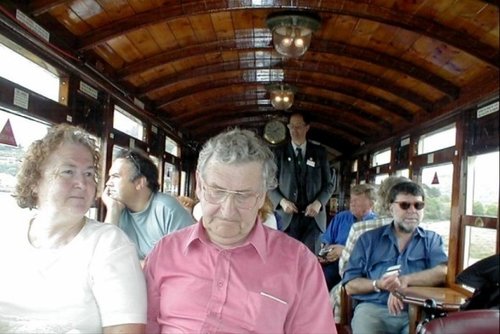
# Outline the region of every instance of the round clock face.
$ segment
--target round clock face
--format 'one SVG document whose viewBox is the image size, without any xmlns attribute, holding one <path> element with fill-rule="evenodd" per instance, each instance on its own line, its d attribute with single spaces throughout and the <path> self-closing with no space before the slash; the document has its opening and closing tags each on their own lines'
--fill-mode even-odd
<svg viewBox="0 0 500 334">
<path fill-rule="evenodd" d="M 265 125 L 264 132 L 264 137 L 266 140 L 272 144 L 277 144 L 285 140 L 286 138 L 286 127 L 281 121 L 277 120 L 271 120 Z"/>
</svg>

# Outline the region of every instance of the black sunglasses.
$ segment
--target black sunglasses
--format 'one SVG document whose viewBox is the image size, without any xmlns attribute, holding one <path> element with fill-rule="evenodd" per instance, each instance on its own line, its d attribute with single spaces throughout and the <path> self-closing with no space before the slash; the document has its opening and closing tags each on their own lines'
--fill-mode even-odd
<svg viewBox="0 0 500 334">
<path fill-rule="evenodd" d="M 425 202 L 420 202 L 422 201 L 412 203 L 404 201 L 396 201 L 392 203 L 397 203 L 402 210 L 407 210 L 413 205 L 414 208 L 419 211 L 423 209 L 425 206 Z"/>
</svg>

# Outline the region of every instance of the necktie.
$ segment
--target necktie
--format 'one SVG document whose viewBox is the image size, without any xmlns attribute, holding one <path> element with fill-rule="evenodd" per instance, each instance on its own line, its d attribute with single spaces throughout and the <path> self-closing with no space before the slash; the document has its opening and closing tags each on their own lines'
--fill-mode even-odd
<svg viewBox="0 0 500 334">
<path fill-rule="evenodd" d="M 300 169 L 304 168 L 303 167 L 304 161 L 302 153 L 302 149 L 299 147 L 296 148 L 297 156 L 297 163 Z"/>
</svg>

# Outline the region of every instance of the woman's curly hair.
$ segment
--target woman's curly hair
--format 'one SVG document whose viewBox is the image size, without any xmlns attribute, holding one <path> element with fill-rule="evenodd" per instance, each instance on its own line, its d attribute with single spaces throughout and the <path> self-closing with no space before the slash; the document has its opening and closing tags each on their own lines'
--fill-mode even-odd
<svg viewBox="0 0 500 334">
<path fill-rule="evenodd" d="M 95 140 L 83 129 L 79 127 L 63 123 L 55 126 L 49 129 L 47 134 L 43 138 L 32 143 L 29 147 L 23 159 L 19 170 L 17 174 L 17 183 L 13 195 L 16 199 L 18 205 L 22 208 L 28 208 L 32 209 L 37 207 L 38 199 L 38 195 L 36 189 L 42 177 L 42 169 L 49 156 L 63 144 L 80 144 L 86 147 L 92 153 L 96 176 L 96 183 L 99 178 L 98 174 L 100 162 L 100 154 Z"/>
</svg>

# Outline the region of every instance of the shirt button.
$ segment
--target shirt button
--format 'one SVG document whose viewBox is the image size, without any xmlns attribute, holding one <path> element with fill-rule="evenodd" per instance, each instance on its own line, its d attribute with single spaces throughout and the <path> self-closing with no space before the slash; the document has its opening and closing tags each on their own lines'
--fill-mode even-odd
<svg viewBox="0 0 500 334">
<path fill-rule="evenodd" d="M 222 280 L 221 282 L 220 280 L 217 284 L 218 287 L 221 288 L 222 288 L 223 284 Z"/>
</svg>

